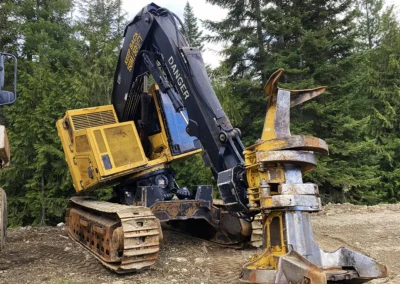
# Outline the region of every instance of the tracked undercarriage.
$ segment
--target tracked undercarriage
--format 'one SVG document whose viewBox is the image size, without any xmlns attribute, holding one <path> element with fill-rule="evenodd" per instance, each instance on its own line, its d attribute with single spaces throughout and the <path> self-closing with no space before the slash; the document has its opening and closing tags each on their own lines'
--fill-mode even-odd
<svg viewBox="0 0 400 284">
<path fill-rule="evenodd" d="M 211 190 L 208 197 L 204 193 L 204 189 L 212 189 L 208 187 L 202 187 L 203 191 L 199 190 L 197 196 L 186 200 L 154 201 L 152 196 L 157 188 L 153 187 L 143 187 L 139 198 L 129 205 L 123 205 L 109 202 L 97 201 L 87 197 L 74 197 L 70 199 L 67 210 L 66 219 L 67 230 L 70 237 L 82 245 L 87 249 L 107 267 L 117 273 L 127 273 L 148 268 L 154 264 L 157 258 L 160 242 L 162 238 L 161 221 L 168 227 L 205 240 L 221 245 L 234 248 L 239 248 L 250 239 L 251 227 L 250 223 L 233 216 L 224 210 L 223 206 L 213 206 L 211 199 Z"/>
<path fill-rule="evenodd" d="M 66 218 L 66 223 L 68 232 L 71 237 L 91 252 L 108 268 L 118 273 L 126 273 L 136 271 L 147 268 L 154 264 L 157 258 L 160 242 L 162 235 L 159 221 L 154 215 L 149 208 L 135 206 L 135 207 L 92 200 L 87 198 L 75 197 L 69 201 Z"/>
</svg>

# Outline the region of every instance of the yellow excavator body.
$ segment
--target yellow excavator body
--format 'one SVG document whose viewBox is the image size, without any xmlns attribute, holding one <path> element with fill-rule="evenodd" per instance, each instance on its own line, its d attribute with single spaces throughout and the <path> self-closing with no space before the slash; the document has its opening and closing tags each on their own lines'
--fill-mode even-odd
<svg viewBox="0 0 400 284">
<path fill-rule="evenodd" d="M 194 155 L 201 152 L 200 149 L 173 156 L 168 145 L 167 135 L 161 113 L 157 94 L 158 88 L 155 84 L 149 91 L 156 106 L 159 122 L 161 128 L 159 132 L 149 136 L 152 151 L 146 157 L 137 128 L 133 121 L 125 122 L 119 122 L 114 109 L 113 105 L 109 105 L 75 110 L 68 110 L 63 118 L 57 121 L 58 132 L 72 177 L 74 187 L 77 192 L 96 188 L 108 182 L 114 182 L 121 178 L 138 177 L 166 166 L 167 163 Z"/>
<path fill-rule="evenodd" d="M 74 188 L 78 192 L 87 192 L 107 184 L 136 179 L 153 174 L 168 167 L 174 161 L 186 158 L 201 152 L 201 148 L 185 152 L 178 155 L 172 155 L 165 125 L 160 107 L 158 87 L 154 85 L 149 91 L 155 106 L 159 129 L 147 137 L 150 144 L 150 150 L 145 153 L 139 132 L 133 121 L 119 122 L 113 106 L 109 105 L 75 110 L 68 110 L 63 118 L 57 121 L 57 129 L 73 181 Z M 117 273 L 126 273 L 147 268 L 153 265 L 157 258 L 162 233 L 158 214 L 167 214 L 169 219 L 191 218 L 200 210 L 204 210 L 204 204 L 200 201 L 189 200 L 183 203 L 178 200 L 172 200 L 168 203 L 156 204 L 148 209 L 145 202 L 151 197 L 143 196 L 141 200 L 136 200 L 132 206 L 107 202 L 96 201 L 86 197 L 74 197 L 69 200 L 66 216 L 66 224 L 69 235 L 91 252 L 100 261 L 106 266 Z M 230 215 L 214 207 L 211 202 L 205 206 L 213 212 L 208 215 L 222 214 L 229 222 Z M 239 223 L 239 227 L 249 231 L 250 227 L 243 223 Z M 184 211 L 183 216 L 179 215 Z"/>
</svg>

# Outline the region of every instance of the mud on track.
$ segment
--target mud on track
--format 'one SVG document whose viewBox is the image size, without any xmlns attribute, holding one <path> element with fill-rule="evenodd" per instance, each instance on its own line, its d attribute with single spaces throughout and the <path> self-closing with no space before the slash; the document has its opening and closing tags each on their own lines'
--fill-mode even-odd
<svg viewBox="0 0 400 284">
<path fill-rule="evenodd" d="M 164 240 L 159 257 L 154 267 L 141 273 L 118 276 L 106 269 L 84 249 L 70 240 L 63 228 L 53 228 L 49 227 L 33 228 L 27 228 L 9 229 L 6 248 L 0 255 L 0 283 L 94 283 L 98 284 L 105 283 L 121 284 L 126 283 L 150 284 L 183 283 L 203 284 L 214 283 L 240 283 L 237 279 L 242 265 L 257 251 L 253 249 L 239 250 L 224 248 L 171 231 L 164 231 Z M 313 222 L 315 238 L 322 247 L 328 250 L 332 250 L 342 245 L 362 252 L 375 258 L 388 266 L 391 274 L 388 279 L 377 280 L 372 283 L 400 283 L 400 205 L 359 206 L 345 205 L 328 205 L 323 212 L 313 216 Z"/>
</svg>

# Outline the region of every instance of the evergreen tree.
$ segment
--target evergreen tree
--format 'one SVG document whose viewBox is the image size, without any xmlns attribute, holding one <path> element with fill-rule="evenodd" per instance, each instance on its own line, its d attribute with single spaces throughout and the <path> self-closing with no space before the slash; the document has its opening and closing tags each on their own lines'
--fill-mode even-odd
<svg viewBox="0 0 400 284">
<path fill-rule="evenodd" d="M 73 32 L 70 15 L 72 2 L 68 0 L 59 0 L 51 2 L 43 2 L 23 1 L 16 3 L 14 13 L 15 17 L 9 17 L 7 21 L 16 21 L 21 26 L 16 38 L 25 38 L 21 41 L 13 40 L 20 55 L 19 64 L 18 99 L 14 105 L 5 108 L 5 119 L 10 141 L 12 154 L 11 167 L 1 172 L 1 182 L 9 195 L 10 209 L 10 225 L 18 225 L 29 223 L 44 224 L 48 221 L 54 222 L 63 218 L 66 197 L 72 193 L 72 187 L 55 126 L 56 120 L 62 116 L 65 110 L 84 105 L 78 97 L 79 93 L 74 87 L 76 79 L 73 75 L 74 66 L 79 60 L 76 46 L 77 42 L 72 36 Z"/>
<path fill-rule="evenodd" d="M 376 45 L 378 41 L 378 35 L 380 31 L 381 25 L 381 14 L 383 6 L 383 0 L 359 0 L 358 5 L 360 13 L 359 20 L 360 44 L 362 48 L 372 49 Z"/>
<path fill-rule="evenodd" d="M 10 0 L 0 2 L 0 51 L 12 53 L 16 53 L 15 45 L 16 43 L 19 24 L 15 21 L 10 21 L 9 18 L 11 17 L 15 17 L 16 5 L 14 1 Z"/>
<path fill-rule="evenodd" d="M 353 55 L 357 35 L 355 25 L 356 11 L 350 0 L 330 1 L 239 1 L 207 0 L 228 10 L 228 17 L 218 22 L 207 21 L 207 26 L 218 35 L 208 38 L 213 41 L 228 41 L 227 47 L 223 52 L 225 56 L 225 62 L 231 71 L 232 93 L 239 93 L 252 112 L 237 126 L 244 129 L 243 134 L 246 144 L 253 143 L 259 137 L 265 117 L 266 101 L 261 89 L 269 75 L 279 67 L 287 70 L 284 87 L 295 89 L 307 88 L 320 85 L 328 85 L 328 91 L 317 99 L 307 103 L 292 110 L 292 132 L 319 137 L 326 140 L 330 147 L 330 156 L 320 159 L 320 164 L 317 170 L 306 177 L 319 184 L 321 192 L 337 196 L 343 200 L 344 194 L 376 186 L 379 181 L 376 164 L 367 158 L 378 157 L 374 139 L 365 137 L 367 130 L 365 126 L 367 118 L 362 118 L 363 104 L 356 104 L 363 99 L 353 97 L 357 81 L 361 79 L 357 69 L 360 59 L 357 55 Z"/>
<path fill-rule="evenodd" d="M 234 82 L 229 77 L 230 73 L 229 69 L 224 65 L 226 64 L 221 64 L 218 68 L 212 70 L 210 74 L 213 88 L 217 96 L 220 101 L 225 112 L 228 117 L 233 125 L 239 125 L 243 119 L 251 113 L 251 109 L 242 98 L 240 93 L 234 91 L 236 86 L 240 85 L 247 83 L 242 81 Z"/>
<path fill-rule="evenodd" d="M 66 110 L 86 107 L 90 105 L 103 105 L 108 103 L 121 36 L 123 21 L 120 10 L 122 3 L 118 0 L 112 1 L 82 2 L 80 17 L 76 26 L 72 20 L 72 0 L 40 1 L 7 1 L 8 12 L 11 16 L 0 20 L 0 24 L 10 27 L 16 27 L 17 33 L 11 33 L 13 29 L 9 28 L 10 33 L 1 33 L 3 39 L 7 35 L 7 41 L 1 41 L 2 46 L 18 51 L 19 61 L 18 101 L 13 105 L 5 108 L 5 119 L 12 150 L 11 167 L 0 172 L 0 180 L 9 197 L 10 225 L 55 223 L 63 218 L 67 197 L 74 193 L 69 173 L 55 126 L 56 121 L 62 117 Z"/>
<path fill-rule="evenodd" d="M 263 124 L 261 117 L 264 116 L 266 107 L 265 97 L 262 93 L 262 88 L 269 77 L 263 65 L 268 61 L 268 50 L 267 46 L 270 40 L 265 25 L 266 20 L 263 16 L 266 10 L 266 6 L 260 0 L 232 1 L 210 0 L 206 1 L 217 5 L 228 10 L 226 18 L 217 22 L 205 21 L 205 26 L 212 31 L 215 35 L 206 37 L 210 42 L 221 42 L 228 43 L 225 49 L 221 52 L 225 57 L 224 64 L 230 73 L 230 85 L 232 89 L 231 94 L 237 94 L 243 100 L 250 110 L 243 118 L 240 124 L 234 126 L 242 130 L 242 136 L 246 145 L 252 144 L 255 140 L 259 138 Z M 220 101 L 224 107 L 224 98 Z"/>
<path fill-rule="evenodd" d="M 340 115 L 336 114 L 335 117 L 340 124 L 334 127 L 338 129 L 346 129 L 345 135 L 335 135 L 330 142 L 331 148 L 338 153 L 333 161 L 333 165 L 329 164 L 330 171 L 326 172 L 329 179 L 331 170 L 340 170 L 335 176 L 338 177 L 337 181 L 347 181 L 342 188 L 352 202 L 368 204 L 373 204 L 384 201 L 395 202 L 399 201 L 398 184 L 399 174 L 397 167 L 399 141 L 397 112 L 399 107 L 398 103 L 399 73 L 398 66 L 400 53 L 398 37 L 399 33 L 399 27 L 391 9 L 382 15 L 382 3 L 378 1 L 368 1 L 369 13 L 373 19 L 372 23 L 367 21 L 365 11 L 361 14 L 361 18 L 358 22 L 358 30 L 363 31 L 360 35 L 361 48 L 358 53 L 353 55 L 351 61 L 354 67 L 352 67 L 343 89 L 346 93 L 336 104 L 336 110 Z M 330 186 L 340 186 L 329 180 Z M 340 168 L 340 161 L 347 163 Z"/>
<path fill-rule="evenodd" d="M 9 195 L 10 225 L 53 223 L 63 218 L 66 198 L 74 193 L 69 173 L 54 122 L 63 116 L 66 110 L 109 103 L 114 70 L 120 44 L 123 21 L 121 14 L 121 0 L 101 1 L 80 1 L 80 18 L 76 24 L 72 21 L 73 9 L 72 0 L 40 1 L 14 1 L 8 0 L 2 4 L 1 14 L 9 16 L 0 18 L 0 25 L 7 30 L 1 33 L 0 43 L 3 50 L 18 51 L 19 61 L 18 101 L 13 105 L 5 108 L 5 119 L 12 148 L 12 158 L 11 167 L 0 173 L 0 180 Z"/>
<path fill-rule="evenodd" d="M 368 135 L 374 139 L 379 149 L 380 159 L 375 161 L 379 166 L 380 184 L 375 189 L 377 194 L 384 195 L 391 202 L 398 202 L 400 198 L 399 184 L 400 174 L 399 168 L 400 154 L 398 150 L 400 146 L 400 136 L 399 132 L 400 124 L 400 119 L 398 115 L 400 109 L 400 28 L 393 12 L 393 8 L 389 8 L 382 17 L 382 29 L 379 36 L 382 39 L 377 43 L 377 47 L 367 52 L 365 57 L 366 59 L 363 79 L 360 83 L 364 86 L 362 94 L 368 102 L 371 102 L 367 109 L 370 119 L 368 125 Z"/>
<path fill-rule="evenodd" d="M 118 58 L 120 44 L 125 23 L 125 14 L 122 14 L 121 0 L 109 0 L 105 1 L 101 0 L 92 1 L 86 0 L 81 0 L 79 5 L 80 17 L 77 24 L 77 30 L 80 36 L 81 46 L 81 52 L 83 59 L 79 68 L 79 72 L 81 77 L 81 91 L 88 99 L 88 105 L 95 106 L 109 104 L 111 95 L 115 69 Z"/>
<path fill-rule="evenodd" d="M 202 33 L 198 26 L 198 20 L 195 16 L 192 6 L 190 5 L 189 1 L 187 1 L 184 8 L 184 15 L 183 13 L 184 22 L 183 20 L 185 30 L 189 40 L 192 47 L 196 47 L 200 49 L 202 51 L 204 50 L 204 46 L 203 42 Z"/>
</svg>

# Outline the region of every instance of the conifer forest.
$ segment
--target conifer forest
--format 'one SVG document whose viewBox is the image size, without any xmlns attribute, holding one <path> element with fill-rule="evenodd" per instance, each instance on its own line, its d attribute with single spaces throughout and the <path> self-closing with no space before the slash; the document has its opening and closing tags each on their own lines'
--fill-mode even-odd
<svg viewBox="0 0 400 284">
<path fill-rule="evenodd" d="M 222 43 L 221 55 L 223 59 L 217 67 L 206 66 L 214 89 L 233 125 L 240 129 L 246 146 L 253 144 L 260 137 L 264 122 L 267 103 L 263 88 L 270 75 L 280 67 L 286 70 L 285 80 L 280 85 L 294 90 L 327 85 L 327 91 L 317 98 L 292 110 L 291 133 L 315 136 L 325 140 L 329 146 L 329 155 L 318 157 L 318 168 L 305 177 L 318 185 L 323 203 L 339 203 L 348 202 L 356 204 L 398 203 L 400 199 L 400 94 L 400 19 L 395 7 L 383 0 L 239 0 L 207 0 L 207 2 L 227 10 L 227 16 L 215 21 L 200 19 L 188 1 L 184 9 L 183 22 L 192 45 L 204 50 L 207 44 Z M 67 110 L 109 104 L 115 69 L 125 26 L 131 20 L 122 8 L 121 0 L 3 0 L 0 4 L 0 50 L 16 55 L 18 59 L 17 102 L 0 109 L 1 122 L 6 126 L 11 146 L 11 164 L 0 172 L 0 184 L 7 192 L 9 207 L 9 226 L 36 225 L 53 225 L 63 220 L 68 198 L 75 193 L 55 124 Z M 212 174 L 203 164 L 200 154 L 174 166 L 179 185 L 215 184 Z M 98 198 L 108 200 L 113 193 L 109 187 L 95 192 Z"/>
</svg>

